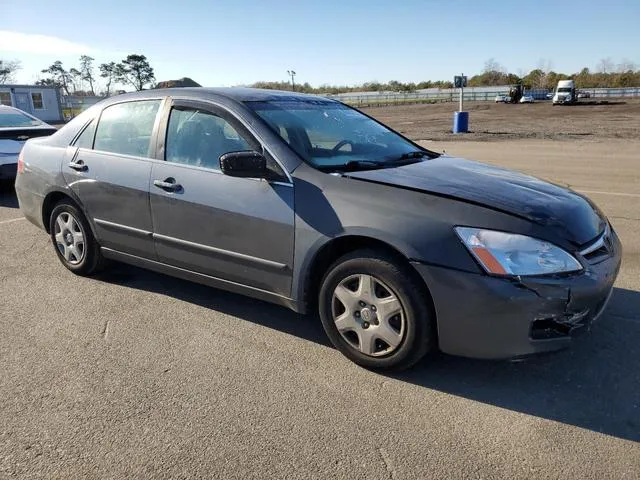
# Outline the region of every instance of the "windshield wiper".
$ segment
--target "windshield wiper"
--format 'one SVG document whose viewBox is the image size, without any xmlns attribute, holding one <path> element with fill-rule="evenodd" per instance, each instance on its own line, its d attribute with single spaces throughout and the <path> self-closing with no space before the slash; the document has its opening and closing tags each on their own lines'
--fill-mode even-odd
<svg viewBox="0 0 640 480">
<path fill-rule="evenodd" d="M 402 154 L 397 160 L 404 160 L 421 158 L 425 156 L 428 156 L 427 152 L 421 151 L 412 151 L 414 152 L 410 152 Z"/>
<path fill-rule="evenodd" d="M 414 151 L 405 153 L 394 159 L 389 160 L 383 163 L 386 166 L 401 166 L 419 162 L 423 157 L 430 157 L 429 153 L 422 151 Z"/>
<path fill-rule="evenodd" d="M 386 164 L 381 162 L 362 160 L 353 160 L 347 162 L 344 164 L 333 165 L 319 166 L 317 168 L 323 171 L 347 171 L 368 170 L 377 169 L 386 167 Z"/>
</svg>

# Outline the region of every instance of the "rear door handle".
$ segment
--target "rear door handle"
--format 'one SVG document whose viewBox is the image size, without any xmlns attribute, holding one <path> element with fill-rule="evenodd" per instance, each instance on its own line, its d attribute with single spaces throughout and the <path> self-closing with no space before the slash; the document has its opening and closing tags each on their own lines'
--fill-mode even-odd
<svg viewBox="0 0 640 480">
<path fill-rule="evenodd" d="M 163 180 L 154 180 L 153 183 L 155 186 L 169 192 L 176 192 L 181 190 L 182 186 L 176 182 L 175 178 L 170 177 Z"/>
<path fill-rule="evenodd" d="M 76 162 L 71 162 L 67 165 L 71 168 L 78 171 L 87 171 L 89 167 L 85 164 L 83 160 L 79 160 Z"/>
</svg>

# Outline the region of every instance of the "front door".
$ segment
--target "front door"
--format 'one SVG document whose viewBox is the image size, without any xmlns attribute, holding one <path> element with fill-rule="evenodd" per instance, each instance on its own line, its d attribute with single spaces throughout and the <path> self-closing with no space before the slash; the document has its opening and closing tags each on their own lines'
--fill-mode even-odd
<svg viewBox="0 0 640 480">
<path fill-rule="evenodd" d="M 149 183 L 152 163 L 150 159 L 155 151 L 154 127 L 157 119 L 161 100 L 146 100 L 115 104 L 105 108 L 99 119 L 94 119 L 85 129 L 73 145 L 78 149 L 69 153 L 69 161 L 65 161 L 62 168 L 65 180 L 79 198 L 83 207 L 94 225 L 98 241 L 103 247 L 155 260 L 152 236 L 152 225 L 149 204 Z"/>
<path fill-rule="evenodd" d="M 31 103 L 29 100 L 29 94 L 22 92 L 14 92 L 15 107 L 28 113 L 32 113 Z"/>
<path fill-rule="evenodd" d="M 155 162 L 152 168 L 150 199 L 156 251 L 160 261 L 183 268 L 284 296 L 290 295 L 293 257 L 294 227 L 293 186 L 273 159 L 270 167 L 282 181 L 269 182 L 265 180 L 229 177 L 221 173 L 219 166 L 219 156 L 230 151 L 251 150 L 263 151 L 262 146 L 235 117 L 225 110 L 208 105 L 176 102 L 171 109 L 166 130 L 165 161 Z"/>
</svg>

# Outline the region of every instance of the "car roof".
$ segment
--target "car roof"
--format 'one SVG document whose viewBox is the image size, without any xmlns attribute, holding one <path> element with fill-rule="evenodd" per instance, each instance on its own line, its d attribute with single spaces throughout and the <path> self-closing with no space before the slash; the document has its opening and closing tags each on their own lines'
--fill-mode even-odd
<svg viewBox="0 0 640 480">
<path fill-rule="evenodd" d="M 238 102 L 259 101 L 289 100 L 294 98 L 302 100 L 312 100 L 335 101 L 323 96 L 305 94 L 297 92 L 241 87 L 221 87 L 217 88 L 205 87 L 176 87 L 178 88 L 157 89 L 147 90 L 123 94 L 110 97 L 113 101 L 138 98 L 156 98 L 160 95 L 177 96 L 198 99 L 208 99 L 222 98 L 229 99 Z"/>
</svg>

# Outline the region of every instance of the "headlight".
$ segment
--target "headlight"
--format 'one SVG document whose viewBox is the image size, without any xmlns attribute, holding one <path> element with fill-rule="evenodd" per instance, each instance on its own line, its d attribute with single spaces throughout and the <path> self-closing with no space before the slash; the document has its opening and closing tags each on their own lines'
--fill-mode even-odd
<svg viewBox="0 0 640 480">
<path fill-rule="evenodd" d="M 472 254 L 480 263 L 488 273 L 499 275 L 538 275 L 578 271 L 582 270 L 582 265 L 571 255 L 562 249 L 547 242 L 522 235 L 468 227 L 456 227 L 455 231 Z"/>
</svg>

